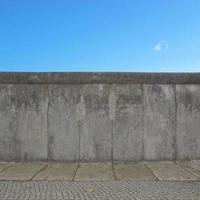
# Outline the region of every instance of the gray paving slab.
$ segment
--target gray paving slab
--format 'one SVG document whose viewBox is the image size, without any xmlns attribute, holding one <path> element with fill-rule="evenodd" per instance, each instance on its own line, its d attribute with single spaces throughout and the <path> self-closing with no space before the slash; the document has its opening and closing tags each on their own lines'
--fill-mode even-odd
<svg viewBox="0 0 200 200">
<path fill-rule="evenodd" d="M 196 176 L 200 179 L 200 160 L 195 160 L 191 161 L 177 161 L 177 164 L 182 167 L 184 168 Z"/>
<path fill-rule="evenodd" d="M 115 174 L 117 178 L 117 179 L 122 180 L 157 180 L 157 177 L 154 176 L 150 170 L 143 164 L 145 163 L 131 163 L 119 162 L 115 162 L 114 165 Z"/>
<path fill-rule="evenodd" d="M 75 177 L 75 181 L 90 180 L 114 180 L 113 172 L 112 170 L 112 166 L 110 162 L 106 162 L 104 163 L 81 163 L 78 169 Z"/>
<path fill-rule="evenodd" d="M 173 162 L 166 161 L 164 162 L 147 162 L 146 164 L 155 176 L 160 180 L 197 180 L 198 178 L 191 173 L 186 170 Z"/>
<path fill-rule="evenodd" d="M 46 164 L 41 162 L 33 162 L 29 163 L 14 163 L 9 167 L 4 170 L 0 173 L 0 180 L 21 180 L 19 181 L 29 180 L 35 175 L 42 169 L 46 166 Z"/>
<path fill-rule="evenodd" d="M 49 163 L 47 167 L 35 176 L 33 180 L 65 180 L 72 181 L 77 169 L 78 165 L 78 163 Z"/>
</svg>

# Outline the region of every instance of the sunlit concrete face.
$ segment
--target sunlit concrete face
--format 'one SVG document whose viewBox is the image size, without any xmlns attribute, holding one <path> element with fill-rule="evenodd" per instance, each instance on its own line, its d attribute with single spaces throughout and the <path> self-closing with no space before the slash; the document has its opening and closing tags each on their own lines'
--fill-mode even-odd
<svg viewBox="0 0 200 200">
<path fill-rule="evenodd" d="M 177 101 L 177 158 L 180 159 L 188 159 L 199 158 L 200 160 L 200 86 L 198 85 L 177 85 L 176 87 Z"/>
<path fill-rule="evenodd" d="M 3 160 L 23 160 L 42 159 L 47 158 L 47 120 L 48 98 L 48 85 L 34 85 L 18 84 L 14 85 L 8 84 L 1 84 L 0 87 L 0 158 Z"/>
<path fill-rule="evenodd" d="M 2 76 L 0 72 L 0 160 L 52 160 L 75 161 L 101 161 L 120 160 L 129 161 L 152 160 L 196 159 L 200 158 L 200 147 L 199 126 L 200 112 L 200 82 L 198 83 L 197 75 L 176 75 L 163 74 L 159 76 L 151 74 L 140 75 L 128 74 L 114 74 L 109 75 L 111 79 L 105 74 L 86 74 L 86 81 L 83 74 L 72 74 L 70 79 L 70 74 L 44 74 L 25 76 L 21 74 L 12 74 L 13 80 L 7 75 Z M 192 77 L 194 76 L 194 84 L 192 84 Z M 180 79 L 180 77 L 185 77 L 185 79 Z"/>
<path fill-rule="evenodd" d="M 175 93 L 173 85 L 144 85 L 144 125 L 144 158 L 148 160 L 172 160 L 175 156 L 175 136 L 176 122 L 175 115 L 176 117 L 175 100 Z"/>
</svg>

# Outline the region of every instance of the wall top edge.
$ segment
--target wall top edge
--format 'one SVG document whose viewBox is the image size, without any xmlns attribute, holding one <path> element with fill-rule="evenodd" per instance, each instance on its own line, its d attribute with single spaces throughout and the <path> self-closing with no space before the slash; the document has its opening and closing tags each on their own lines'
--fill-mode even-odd
<svg viewBox="0 0 200 200">
<path fill-rule="evenodd" d="M 0 72 L 0 83 L 3 84 L 61 84 L 90 84 L 94 83 L 111 84 L 118 84 L 116 83 L 123 84 L 200 84 L 200 73 L 146 73 L 124 72 Z"/>
</svg>

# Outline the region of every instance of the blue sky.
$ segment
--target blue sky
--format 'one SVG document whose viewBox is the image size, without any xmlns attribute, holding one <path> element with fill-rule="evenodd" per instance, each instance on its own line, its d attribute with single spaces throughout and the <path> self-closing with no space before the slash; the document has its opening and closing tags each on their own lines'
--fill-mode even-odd
<svg viewBox="0 0 200 200">
<path fill-rule="evenodd" d="M 108 71 L 163 72 L 195 72 L 200 71 L 200 0 L 82 0 L 0 0 L 0 71 Z"/>
</svg>

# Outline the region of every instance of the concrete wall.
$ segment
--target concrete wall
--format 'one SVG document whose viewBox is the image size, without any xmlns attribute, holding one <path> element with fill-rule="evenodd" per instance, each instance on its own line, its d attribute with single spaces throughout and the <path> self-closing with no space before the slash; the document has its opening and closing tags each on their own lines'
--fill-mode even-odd
<svg viewBox="0 0 200 200">
<path fill-rule="evenodd" d="M 81 160 L 88 161 L 127 160 L 127 161 L 150 160 L 196 159 L 200 158 L 200 74 L 174 74 L 118 73 L 0 73 L 0 160 L 54 160 L 77 161 Z"/>
</svg>

